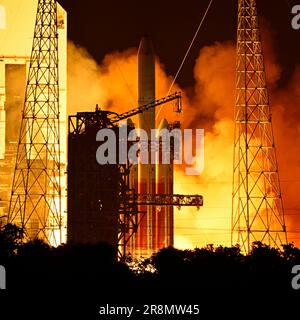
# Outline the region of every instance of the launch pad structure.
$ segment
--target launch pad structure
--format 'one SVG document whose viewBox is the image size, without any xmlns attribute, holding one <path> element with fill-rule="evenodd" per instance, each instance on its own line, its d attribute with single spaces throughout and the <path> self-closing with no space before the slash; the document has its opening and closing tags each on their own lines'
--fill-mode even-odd
<svg viewBox="0 0 300 320">
<path fill-rule="evenodd" d="M 141 40 L 138 52 L 138 70 L 139 106 L 120 115 L 105 111 L 97 110 L 93 113 L 79 113 L 75 116 L 69 116 L 68 152 L 68 241 L 81 242 L 89 242 L 106 241 L 119 249 L 119 256 L 124 257 L 129 253 L 138 256 L 148 256 L 164 247 L 172 246 L 174 242 L 174 221 L 173 206 L 194 206 L 198 208 L 203 205 L 203 198 L 199 195 L 173 195 L 173 170 L 174 146 L 171 142 L 171 155 L 169 164 L 154 163 L 150 161 L 146 164 L 139 164 L 101 165 L 97 164 L 95 157 L 97 146 L 95 139 L 97 131 L 104 128 L 113 128 L 119 141 L 117 122 L 128 119 L 135 115 L 139 115 L 139 129 L 143 129 L 147 136 L 151 138 L 151 130 L 156 129 L 155 120 L 155 107 L 164 105 L 168 102 L 175 100 L 177 104 L 177 112 L 181 113 L 181 95 L 176 93 L 155 101 L 155 59 L 153 47 L 149 36 L 144 36 Z M 180 128 L 180 123 L 170 125 L 164 119 L 159 129 L 164 129 L 170 132 L 172 128 Z M 148 147 L 148 159 L 151 159 L 152 150 L 148 145 L 148 141 L 140 141 L 142 146 L 145 142 Z M 162 159 L 162 140 L 159 144 L 158 159 Z M 118 148 L 115 154 L 119 154 Z M 116 223 L 118 219 L 118 230 Z"/>
<path fill-rule="evenodd" d="M 141 223 L 146 216 L 147 212 L 139 209 L 146 207 L 154 206 L 169 207 L 193 206 L 199 208 L 203 205 L 203 197 L 198 195 L 155 194 L 151 193 L 139 194 L 136 189 L 132 187 L 132 182 L 130 178 L 131 170 L 134 165 L 128 162 L 120 163 L 117 158 L 116 164 L 98 164 L 95 157 L 99 143 L 95 138 L 99 129 L 112 129 L 116 136 L 116 141 L 119 141 L 119 121 L 127 119 L 162 104 L 175 100 L 180 102 L 181 96 L 178 92 L 169 96 L 131 110 L 119 115 L 113 112 L 100 110 L 98 107 L 95 112 L 80 112 L 73 116 L 69 116 L 68 139 L 68 242 L 77 243 L 96 243 L 100 241 L 104 241 L 109 243 L 118 250 L 119 258 L 125 258 L 129 253 L 135 255 L 140 253 L 135 246 L 135 239 Z M 127 133 L 134 128 L 133 122 L 129 120 L 125 123 Z M 133 143 L 126 140 L 121 143 L 126 143 L 128 150 Z M 118 147 L 115 155 L 119 155 Z M 179 103 L 177 108 L 181 108 Z"/>
</svg>

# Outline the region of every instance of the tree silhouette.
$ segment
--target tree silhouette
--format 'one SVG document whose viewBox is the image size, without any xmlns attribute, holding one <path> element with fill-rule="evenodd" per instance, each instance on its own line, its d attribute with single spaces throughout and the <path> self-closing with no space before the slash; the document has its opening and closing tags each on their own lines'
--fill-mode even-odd
<svg viewBox="0 0 300 320">
<path fill-rule="evenodd" d="M 6 225 L 0 232 L 0 264 L 5 264 L 9 273 L 8 283 L 11 288 L 18 289 L 30 287 L 37 288 L 58 289 L 73 292 L 93 292 L 100 289 L 106 292 L 123 292 L 127 290 L 137 292 L 165 292 L 177 289 L 181 292 L 191 292 L 195 290 L 201 292 L 216 291 L 233 292 L 237 290 L 274 291 L 279 289 L 283 292 L 291 292 L 291 269 L 296 264 L 300 264 L 300 250 L 292 244 L 285 245 L 281 251 L 260 242 L 253 243 L 251 252 L 247 255 L 242 254 L 239 246 L 227 247 L 221 246 L 215 247 L 211 244 L 203 248 L 197 248 L 193 250 L 180 250 L 173 247 L 164 248 L 150 257 L 138 260 L 132 257 L 128 257 L 125 263 L 117 261 L 117 251 L 107 243 L 89 244 L 64 244 L 56 248 L 52 247 L 38 239 L 22 244 L 23 231 L 14 225 Z"/>
<path fill-rule="evenodd" d="M 6 224 L 0 231 L 0 259 L 4 260 L 11 256 L 15 255 L 17 251 L 17 249 L 21 246 L 22 242 L 23 234 L 23 230 L 15 225 L 11 224 Z"/>
</svg>

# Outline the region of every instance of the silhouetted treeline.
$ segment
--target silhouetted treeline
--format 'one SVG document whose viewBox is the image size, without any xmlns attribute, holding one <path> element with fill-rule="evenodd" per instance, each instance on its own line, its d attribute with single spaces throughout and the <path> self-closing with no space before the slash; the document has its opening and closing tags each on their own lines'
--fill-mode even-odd
<svg viewBox="0 0 300 320">
<path fill-rule="evenodd" d="M 0 264 L 5 266 L 7 270 L 7 290 L 24 290 L 24 288 L 35 288 L 41 292 L 45 290 L 80 290 L 84 292 L 110 289 L 110 291 L 139 292 L 166 290 L 194 290 L 198 291 L 213 290 L 228 290 L 232 291 L 252 289 L 258 292 L 262 290 L 279 290 L 284 293 L 293 291 L 291 284 L 292 277 L 291 270 L 294 265 L 300 265 L 300 250 L 292 244 L 284 246 L 281 251 L 260 243 L 254 243 L 250 255 L 243 255 L 238 246 L 229 248 L 210 245 L 204 248 L 191 250 L 180 250 L 170 247 L 161 250 L 150 258 L 137 261 L 128 256 L 126 263 L 117 261 L 115 250 L 107 244 L 101 243 L 94 245 L 87 244 L 81 245 L 67 244 L 54 248 L 39 240 L 22 244 L 22 230 L 13 225 L 7 225 L 0 231 Z"/>
</svg>

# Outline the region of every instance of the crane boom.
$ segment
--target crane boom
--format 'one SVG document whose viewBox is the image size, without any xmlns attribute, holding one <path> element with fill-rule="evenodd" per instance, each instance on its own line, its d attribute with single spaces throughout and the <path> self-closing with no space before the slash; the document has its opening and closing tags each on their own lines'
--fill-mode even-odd
<svg viewBox="0 0 300 320">
<path fill-rule="evenodd" d="M 177 100 L 177 108 L 176 112 L 180 113 L 182 112 L 181 97 L 181 93 L 179 92 L 175 92 L 175 93 L 157 100 L 154 100 L 153 102 L 137 107 L 126 112 L 118 115 L 115 115 L 110 119 L 112 123 L 116 123 L 117 122 L 128 118 L 144 112 L 148 110 L 164 104 L 171 101 L 176 100 Z"/>
</svg>

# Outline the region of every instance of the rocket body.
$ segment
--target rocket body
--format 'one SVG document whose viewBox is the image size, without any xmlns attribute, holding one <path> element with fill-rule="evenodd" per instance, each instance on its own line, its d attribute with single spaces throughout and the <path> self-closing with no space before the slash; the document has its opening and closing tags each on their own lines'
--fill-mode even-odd
<svg viewBox="0 0 300 320">
<path fill-rule="evenodd" d="M 139 106 L 150 103 L 155 100 L 155 57 L 152 43 L 149 37 L 143 36 L 141 40 L 138 52 L 138 102 Z M 136 247 L 141 255 L 148 255 L 152 253 L 154 248 L 153 246 L 154 242 L 155 222 L 154 220 L 155 216 L 154 212 L 155 208 L 152 206 L 141 206 L 138 210 L 142 212 L 142 217 L 136 239 Z M 148 147 L 148 164 L 139 164 L 138 173 L 138 192 L 141 194 L 152 194 L 156 192 L 156 183 L 155 164 L 151 164 L 151 151 L 149 146 L 145 140 L 145 147 Z M 139 128 L 145 130 L 150 140 L 151 136 L 151 129 L 155 129 L 155 108 L 152 108 L 144 112 L 139 115 Z"/>
</svg>

